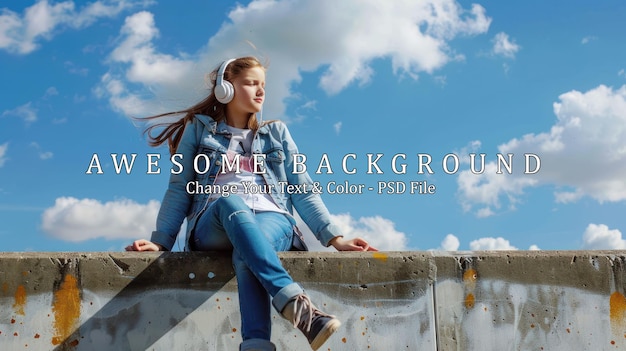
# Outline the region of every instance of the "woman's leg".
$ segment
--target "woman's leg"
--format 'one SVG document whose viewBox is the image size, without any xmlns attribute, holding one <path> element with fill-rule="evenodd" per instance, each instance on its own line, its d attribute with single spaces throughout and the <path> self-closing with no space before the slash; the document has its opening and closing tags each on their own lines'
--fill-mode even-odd
<svg viewBox="0 0 626 351">
<path fill-rule="evenodd" d="M 237 276 L 242 323 L 242 335 L 244 340 L 251 339 L 269 339 L 271 334 L 271 312 L 270 297 L 263 286 L 246 264 L 238 250 L 236 248 L 233 252 L 233 263 Z M 271 244 L 275 252 L 288 250 L 291 242 L 292 226 L 291 222 L 283 214 L 272 212 L 265 212 L 261 213 L 257 213 L 254 218 L 259 228 L 261 228 L 266 240 Z"/>
<path fill-rule="evenodd" d="M 272 212 L 265 212 L 254 215 L 238 196 L 217 199 L 199 221 L 196 227 L 194 245 L 197 250 L 206 250 L 227 249 L 234 246 L 233 253 L 233 264 L 237 277 L 242 323 L 243 350 L 252 344 L 257 349 L 263 349 L 260 345 L 265 340 L 269 340 L 271 335 L 270 302 L 268 294 L 279 295 L 278 300 L 284 301 L 283 305 L 303 291 L 299 285 L 295 284 L 282 265 L 276 254 L 277 251 L 284 251 L 290 248 L 293 223 L 284 215 Z"/>
<path fill-rule="evenodd" d="M 277 250 L 257 221 L 255 217 L 263 214 L 254 215 L 240 197 L 236 196 L 222 197 L 213 202 L 197 223 L 194 238 L 194 247 L 198 250 L 211 250 L 232 248 L 239 253 L 239 258 L 250 270 L 270 295 L 274 297 L 283 289 L 295 283 L 284 268 L 277 255 Z M 290 221 L 283 215 L 278 214 L 277 218 L 283 218 L 284 231 L 278 233 L 286 240 L 280 242 L 286 245 L 291 239 L 291 224 L 287 225 Z M 281 225 L 275 223 L 271 225 Z"/>
</svg>

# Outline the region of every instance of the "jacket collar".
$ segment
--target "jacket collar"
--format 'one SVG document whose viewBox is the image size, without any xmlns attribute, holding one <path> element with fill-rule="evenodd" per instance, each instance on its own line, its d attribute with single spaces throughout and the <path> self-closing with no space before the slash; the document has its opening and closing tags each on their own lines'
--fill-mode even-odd
<svg viewBox="0 0 626 351">
<path fill-rule="evenodd" d="M 226 126 L 226 124 L 224 120 L 217 122 L 211 117 L 207 115 L 199 115 L 194 115 L 200 122 L 206 126 L 206 128 L 214 134 L 230 134 Z M 263 125 L 258 131 L 258 133 L 262 134 L 266 134 L 270 131 L 268 125 Z"/>
</svg>

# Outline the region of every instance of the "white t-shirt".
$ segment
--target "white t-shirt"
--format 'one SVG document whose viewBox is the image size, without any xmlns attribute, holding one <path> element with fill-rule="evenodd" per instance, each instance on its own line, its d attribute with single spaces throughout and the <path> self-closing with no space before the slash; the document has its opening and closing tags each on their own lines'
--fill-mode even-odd
<svg viewBox="0 0 626 351">
<path fill-rule="evenodd" d="M 271 211 L 287 213 L 276 205 L 269 193 L 269 188 L 266 184 L 261 174 L 254 174 L 252 169 L 253 163 L 251 148 L 254 135 L 250 129 L 243 129 L 232 127 L 227 125 L 227 129 L 232 133 L 229 146 L 226 155 L 229 161 L 232 166 L 235 158 L 239 158 L 239 167 L 233 167 L 233 169 L 225 173 L 219 172 L 214 183 L 218 185 L 233 184 L 237 186 L 237 193 L 254 212 Z M 214 197 L 222 195 L 219 194 L 213 194 Z M 250 186 L 244 186 L 244 182 Z M 223 163 L 221 167 L 226 167 Z"/>
</svg>

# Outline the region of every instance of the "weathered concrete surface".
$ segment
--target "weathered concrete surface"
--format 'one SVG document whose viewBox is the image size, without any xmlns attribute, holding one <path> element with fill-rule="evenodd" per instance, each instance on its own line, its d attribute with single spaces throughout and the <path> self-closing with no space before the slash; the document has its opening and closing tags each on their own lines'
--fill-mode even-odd
<svg viewBox="0 0 626 351">
<path fill-rule="evenodd" d="M 493 252 L 281 253 L 281 259 L 296 281 L 300 282 L 318 306 L 342 319 L 343 327 L 322 349 L 331 350 L 626 350 L 625 252 L 530 251 Z M 0 253 L 0 350 L 237 350 L 240 340 L 237 288 L 228 253 Z M 306 339 L 275 313 L 272 338 L 280 350 L 307 350 Z"/>
</svg>

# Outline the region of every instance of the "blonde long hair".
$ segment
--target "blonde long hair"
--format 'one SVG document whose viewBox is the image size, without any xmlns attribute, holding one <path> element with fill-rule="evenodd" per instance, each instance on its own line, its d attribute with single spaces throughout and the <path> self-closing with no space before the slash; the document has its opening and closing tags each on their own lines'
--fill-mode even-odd
<svg viewBox="0 0 626 351">
<path fill-rule="evenodd" d="M 180 114 L 184 116 L 175 122 L 161 122 L 150 125 L 143 131 L 148 137 L 149 145 L 155 147 L 161 145 L 167 141 L 170 154 L 175 153 L 183 133 L 185 125 L 189 122 L 192 121 L 196 114 L 210 115 L 218 123 L 226 118 L 226 105 L 219 102 L 214 95 L 213 88 L 216 82 L 218 67 L 211 72 L 209 76 L 211 87 L 211 92 L 206 98 L 194 105 L 184 110 L 170 112 L 136 119 L 143 120 L 151 120 Z M 224 73 L 224 79 L 230 81 L 249 68 L 259 67 L 265 70 L 265 66 L 255 57 L 249 56 L 236 59 L 228 64 Z M 255 113 L 248 120 L 248 128 L 255 131 L 260 127 Z M 153 135 L 154 130 L 164 128 L 158 134 Z"/>
</svg>

